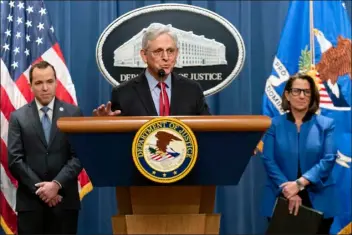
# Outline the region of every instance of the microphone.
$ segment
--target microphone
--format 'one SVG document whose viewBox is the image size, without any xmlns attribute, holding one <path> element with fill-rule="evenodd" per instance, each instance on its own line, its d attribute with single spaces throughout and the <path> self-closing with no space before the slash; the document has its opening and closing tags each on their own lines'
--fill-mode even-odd
<svg viewBox="0 0 352 235">
<path fill-rule="evenodd" d="M 158 75 L 160 79 L 160 80 L 164 77 L 166 73 L 165 73 L 164 69 L 160 69 L 159 71 L 158 69 Z"/>
<path fill-rule="evenodd" d="M 160 83 L 161 87 L 160 86 L 161 91 L 163 107 L 163 110 L 159 110 L 159 113 L 162 114 L 164 113 L 165 105 L 165 99 L 163 94 L 164 84 L 164 83 Z M 159 71 L 158 69 L 158 74 L 160 81 L 161 82 L 162 82 L 162 80 L 166 73 L 165 73 L 164 69 L 160 69 Z"/>
</svg>

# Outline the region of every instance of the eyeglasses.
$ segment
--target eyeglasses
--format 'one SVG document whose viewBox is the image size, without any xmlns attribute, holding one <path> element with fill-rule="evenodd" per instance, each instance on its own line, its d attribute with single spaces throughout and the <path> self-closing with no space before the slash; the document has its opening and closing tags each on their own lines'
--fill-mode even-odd
<svg viewBox="0 0 352 235">
<path fill-rule="evenodd" d="M 292 95 L 295 96 L 299 96 L 301 93 L 302 91 L 304 95 L 308 97 L 312 96 L 311 95 L 311 90 L 309 89 L 291 88 L 290 90 Z"/>
<path fill-rule="evenodd" d="M 153 56 L 157 57 L 161 57 L 165 54 L 163 53 L 166 52 L 167 56 L 172 57 L 176 54 L 176 49 L 172 48 L 166 50 L 160 49 L 158 49 L 150 52 L 154 55 Z"/>
</svg>

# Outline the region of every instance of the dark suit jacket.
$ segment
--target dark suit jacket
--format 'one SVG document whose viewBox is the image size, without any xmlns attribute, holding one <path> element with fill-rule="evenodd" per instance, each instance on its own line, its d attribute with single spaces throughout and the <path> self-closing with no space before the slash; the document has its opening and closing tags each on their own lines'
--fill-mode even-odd
<svg viewBox="0 0 352 235">
<path fill-rule="evenodd" d="M 135 78 L 120 85 L 120 86 L 113 88 L 111 100 L 112 104 L 112 111 L 121 110 L 121 115 L 128 116 L 158 116 L 151 94 L 146 76 L 145 76 L 144 71 L 142 74 Z M 203 92 L 199 84 L 196 82 L 173 73 L 172 74 L 171 103 L 170 108 L 170 116 L 199 115 L 210 115 L 209 109 L 204 97 Z"/>
<path fill-rule="evenodd" d="M 65 134 L 59 131 L 56 124 L 58 118 L 66 116 L 82 116 L 79 108 L 61 101 L 56 98 L 54 105 L 50 138 L 49 144 L 46 143 L 43 130 L 35 101 L 25 105 L 11 114 L 9 125 L 8 138 L 8 158 L 9 170 L 18 182 L 18 186 L 16 198 L 16 211 L 29 211 L 39 209 L 46 204 L 35 194 L 36 189 L 35 184 L 39 182 L 56 180 L 63 186 L 58 193 L 64 197 L 61 203 L 63 209 L 80 209 L 80 201 L 78 193 L 78 186 L 77 179 L 78 175 L 82 169 L 80 161 L 75 156 L 75 154 L 68 141 Z"/>
</svg>

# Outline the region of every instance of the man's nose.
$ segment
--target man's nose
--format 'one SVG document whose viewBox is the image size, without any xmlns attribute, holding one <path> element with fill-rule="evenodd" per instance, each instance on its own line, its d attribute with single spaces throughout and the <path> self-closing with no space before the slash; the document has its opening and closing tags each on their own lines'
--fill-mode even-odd
<svg viewBox="0 0 352 235">
<path fill-rule="evenodd" d="M 162 59 L 167 60 L 169 59 L 169 56 L 167 51 L 162 51 L 162 56 L 161 54 Z"/>
</svg>

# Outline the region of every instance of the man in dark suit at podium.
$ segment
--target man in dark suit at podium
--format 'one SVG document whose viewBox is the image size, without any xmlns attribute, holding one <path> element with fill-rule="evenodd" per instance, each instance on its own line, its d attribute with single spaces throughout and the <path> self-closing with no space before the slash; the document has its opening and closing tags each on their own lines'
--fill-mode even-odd
<svg viewBox="0 0 352 235">
<path fill-rule="evenodd" d="M 178 75 L 172 71 L 175 65 L 178 54 L 177 39 L 177 35 L 172 31 L 170 26 L 155 23 L 150 25 L 144 34 L 142 41 L 142 47 L 140 54 L 147 67 L 139 76 L 122 84 L 118 87 L 113 88 L 111 99 L 106 105 L 102 104 L 98 108 L 93 110 L 94 116 L 112 116 L 116 115 L 131 116 L 158 116 L 181 115 L 210 115 L 209 109 L 202 91 L 200 85 L 196 82 Z"/>
<path fill-rule="evenodd" d="M 9 121 L 8 140 L 8 158 L 9 170 L 18 182 L 18 188 L 16 193 L 17 229 L 19 234 L 75 234 L 77 230 L 78 214 L 80 207 L 80 201 L 78 193 L 78 175 L 82 169 L 80 161 L 76 157 L 64 134 L 57 129 L 56 122 L 62 116 L 81 116 L 80 108 L 61 101 L 55 98 L 57 84 L 55 68 L 44 60 L 33 65 L 29 71 L 30 83 L 35 99 L 12 113 Z"/>
</svg>

